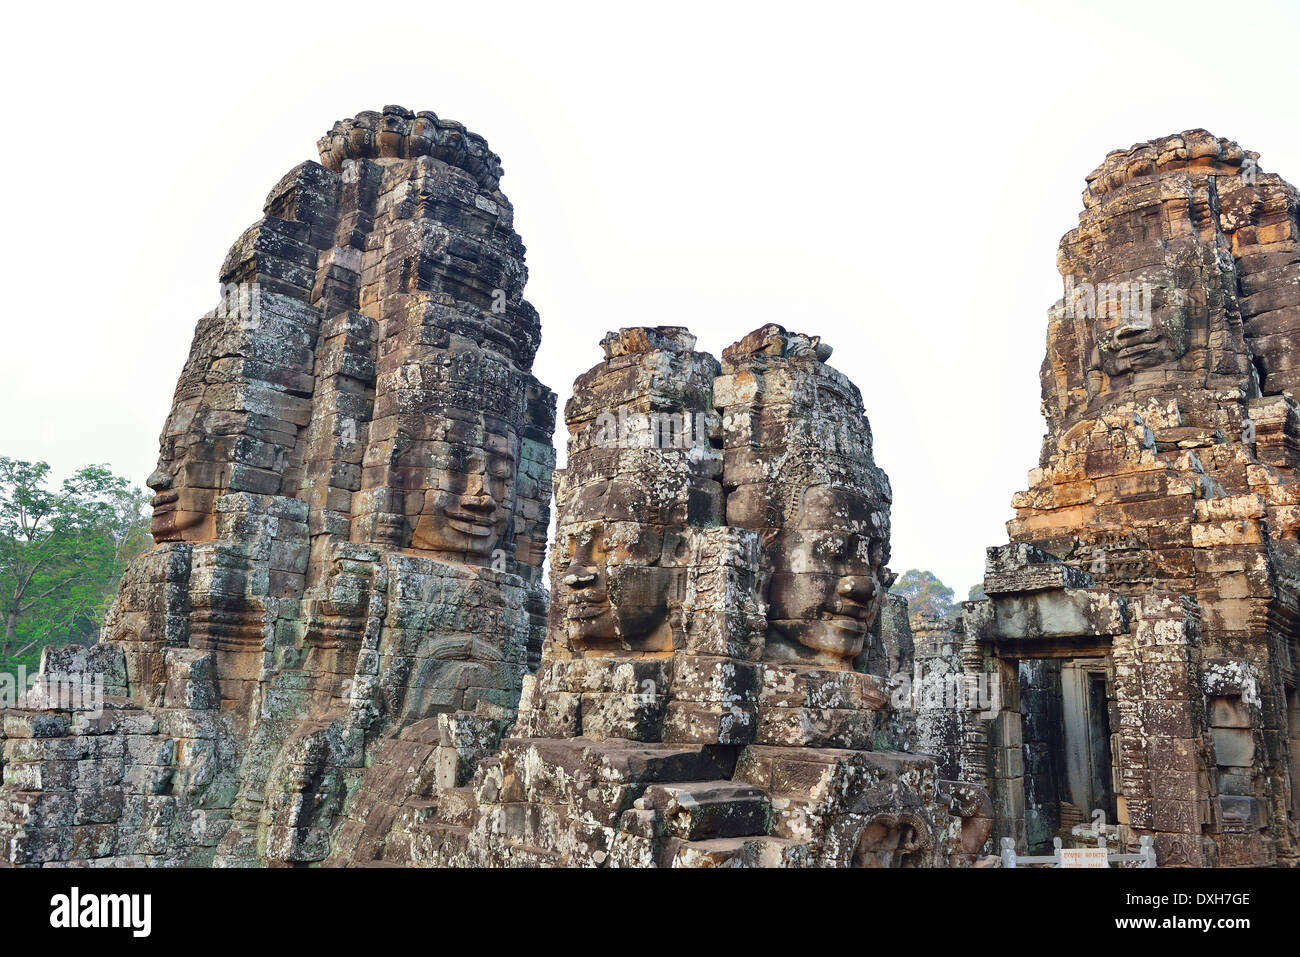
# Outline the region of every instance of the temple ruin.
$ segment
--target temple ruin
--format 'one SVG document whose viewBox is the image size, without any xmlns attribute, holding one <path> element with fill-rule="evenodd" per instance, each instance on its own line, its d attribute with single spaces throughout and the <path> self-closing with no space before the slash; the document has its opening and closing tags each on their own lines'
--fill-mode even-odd
<svg viewBox="0 0 1300 957">
<path fill-rule="evenodd" d="M 482 138 L 431 113 L 390 107 L 337 123 L 320 142 L 320 161 L 300 164 L 271 189 L 261 218 L 236 241 L 221 269 L 222 304 L 201 319 L 162 434 L 159 466 L 152 476 L 155 549 L 130 565 L 97 647 L 49 653 L 42 672 L 106 672 L 112 696 L 94 722 L 58 712 L 7 712 L 4 789 L 10 807 L 1 824 L 12 863 L 89 860 L 127 864 L 306 864 L 328 856 L 331 832 L 380 742 L 399 729 L 439 719 L 490 747 L 513 720 L 523 677 L 541 649 L 547 602 L 542 578 L 551 492 L 555 396 L 529 373 L 541 335 L 537 312 L 522 296 L 527 274 L 510 204 L 499 188 L 501 164 Z"/>
<path fill-rule="evenodd" d="M 677 327 L 623 329 L 604 338 L 605 360 L 578 379 L 564 414 L 569 431 L 567 465 L 556 477 L 557 525 L 548 631 L 537 672 L 525 679 L 516 724 L 494 755 L 479 753 L 470 776 L 438 779 L 434 736 L 408 732 L 387 743 L 363 780 L 332 862 L 470 866 L 961 866 L 978 862 L 991 830 L 991 807 L 980 789 L 939 778 L 933 758 L 905 752 L 890 711 L 880 613 L 888 582 L 889 484 L 871 458 L 871 436 L 857 388 L 824 362 L 831 350 L 817 340 L 769 324 L 724 351 L 722 362 L 694 350 L 695 337 Z"/>
<path fill-rule="evenodd" d="M 1162 865 L 1296 865 L 1300 834 L 1300 712 L 1297 700 L 1298 503 L 1295 365 L 1300 331 L 1300 217 L 1297 191 L 1232 142 L 1198 129 L 1114 152 L 1089 177 L 1079 226 L 1064 236 L 1057 256 L 1066 294 L 1051 311 L 1041 387 L 1048 432 L 1028 490 L 1014 496 L 1009 546 L 989 550 L 983 600 L 965 604 L 955 656 L 966 671 L 999 675 L 1001 696 L 995 720 L 966 722 L 959 757 L 961 779 L 989 788 L 996 806 L 997 834 L 1031 846 L 1080 824 L 1105 826 L 1122 844 L 1152 835 Z"/>
<path fill-rule="evenodd" d="M 34 702 L 2 713 L 0 831 L 7 865 L 569 867 L 990 867 L 1004 839 L 1021 852 L 1101 833 L 1124 849 L 1152 837 L 1160 866 L 1300 863 L 1300 718 L 1296 674 L 1300 581 L 1300 432 L 1292 342 L 1300 329 L 1300 196 L 1235 144 L 1196 130 L 1113 153 L 1089 178 L 1080 223 L 1060 243 L 1064 296 L 1050 313 L 1042 382 L 1048 433 L 1004 545 L 989 549 L 983 599 L 965 603 L 958 622 L 913 617 L 889 589 L 891 486 L 876 460 L 862 397 L 819 337 L 766 324 L 712 357 L 684 327 L 622 328 L 603 338 L 604 359 L 577 379 L 565 407 L 567 462 L 555 471 L 556 396 L 530 372 L 542 333 L 497 156 L 461 124 L 392 106 L 335 123 L 312 160 L 287 173 L 221 266 L 221 305 L 200 319 L 161 438 L 150 552 L 130 564 L 97 646 L 46 650 Z M 102 700 L 63 701 L 56 683 L 93 675 Z"/>
</svg>

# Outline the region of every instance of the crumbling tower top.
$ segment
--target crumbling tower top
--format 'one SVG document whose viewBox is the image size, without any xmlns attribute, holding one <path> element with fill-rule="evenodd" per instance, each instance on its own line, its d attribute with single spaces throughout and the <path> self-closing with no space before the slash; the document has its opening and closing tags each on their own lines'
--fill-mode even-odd
<svg viewBox="0 0 1300 957">
<path fill-rule="evenodd" d="M 387 105 L 380 111 L 362 111 L 353 117 L 340 120 L 318 141 L 321 163 L 334 172 L 341 172 L 347 159 L 404 160 L 430 156 L 472 174 L 482 189 L 492 193 L 498 189 L 503 170 L 499 156 L 491 151 L 485 138 L 470 131 L 462 123 L 440 118 L 431 111 L 413 112 L 398 105 Z"/>
</svg>

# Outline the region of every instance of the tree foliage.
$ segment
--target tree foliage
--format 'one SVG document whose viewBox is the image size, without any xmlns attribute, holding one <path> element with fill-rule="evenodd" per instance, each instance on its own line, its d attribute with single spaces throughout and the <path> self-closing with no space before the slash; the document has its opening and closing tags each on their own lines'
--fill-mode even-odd
<svg viewBox="0 0 1300 957">
<path fill-rule="evenodd" d="M 0 624 L 4 628 L 0 656 L 0 670 L 23 664 L 33 668 L 44 645 L 94 641 L 127 561 L 149 547 L 147 496 L 102 465 L 86 466 L 52 490 L 49 465 L 43 462 L 28 462 L 0 456 Z"/>
<path fill-rule="evenodd" d="M 903 595 L 907 600 L 909 607 L 909 615 L 920 613 L 942 618 L 952 617 L 958 610 L 954 603 L 954 592 L 929 570 L 909 569 L 900 575 L 890 590 L 893 594 Z"/>
</svg>

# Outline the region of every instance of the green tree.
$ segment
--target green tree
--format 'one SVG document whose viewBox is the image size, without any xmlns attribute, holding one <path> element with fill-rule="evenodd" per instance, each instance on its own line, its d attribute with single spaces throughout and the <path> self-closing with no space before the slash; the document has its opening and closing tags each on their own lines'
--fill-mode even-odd
<svg viewBox="0 0 1300 957">
<path fill-rule="evenodd" d="M 921 613 L 943 618 L 951 617 L 957 611 L 954 602 L 954 592 L 929 570 L 909 569 L 900 575 L 890 590 L 893 594 L 902 595 L 908 600 L 909 614 Z"/>
<path fill-rule="evenodd" d="M 979 582 L 971 586 L 968 592 L 967 601 L 983 600 L 987 597 L 984 591 L 983 583 Z"/>
<path fill-rule="evenodd" d="M 126 563 L 149 546 L 146 495 L 101 465 L 88 466 L 64 481 L 56 491 L 51 489 L 48 463 L 33 463 L 0 456 L 0 621 L 4 628 L 0 654 L 0 669 L 10 669 L 21 663 L 33 669 L 44 645 L 93 642 Z"/>
</svg>

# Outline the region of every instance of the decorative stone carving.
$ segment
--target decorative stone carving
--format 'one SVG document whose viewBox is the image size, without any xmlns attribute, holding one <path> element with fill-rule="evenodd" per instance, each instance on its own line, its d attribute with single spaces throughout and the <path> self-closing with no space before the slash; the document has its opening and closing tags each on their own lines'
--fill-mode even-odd
<svg viewBox="0 0 1300 957">
<path fill-rule="evenodd" d="M 1198 129 L 1116 151 L 1089 177 L 1079 226 L 1062 238 L 1058 259 L 1066 293 L 1051 312 L 1042 378 L 1047 435 L 1028 490 L 1014 496 L 1010 540 L 1028 552 L 990 551 L 983 602 L 966 604 L 967 667 L 1034 657 L 1093 657 L 1108 667 L 1112 711 L 1125 725 L 1115 731 L 1114 787 L 1122 836 L 1154 835 L 1162 861 L 1201 864 L 1261 864 L 1295 861 L 1296 847 L 1288 766 L 1296 759 L 1287 740 L 1286 694 L 1294 692 L 1300 554 L 1297 550 L 1296 412 L 1289 359 L 1297 344 L 1296 190 L 1258 167 L 1258 156 Z M 1207 701 L 1187 675 L 1206 677 L 1204 662 L 1223 659 L 1274 677 L 1261 683 L 1257 757 L 1248 772 L 1222 762 L 1204 745 Z M 962 772 L 983 783 L 992 776 L 1001 832 L 1023 839 L 1023 808 L 1016 807 L 1017 768 L 997 757 L 1020 741 L 1019 712 L 992 725 L 988 753 L 977 735 L 969 736 Z M 1182 756 L 1176 769 L 1147 765 L 1145 742 L 1161 736 Z M 1220 794 L 1230 794 L 1233 809 L 1250 802 L 1255 828 L 1231 830 Z M 1133 647 L 1155 632 L 1168 633 L 1160 665 Z M 1029 720 L 1049 725 L 1054 716 L 1036 704 Z"/>
<path fill-rule="evenodd" d="M 81 722 L 77 708 L 39 707 L 5 713 L 1 826 L 11 862 L 250 866 L 324 864 L 680 866 L 967 866 L 986 852 L 991 808 L 977 785 L 941 781 L 933 758 L 907 753 L 910 721 L 891 713 L 886 674 L 910 657 L 910 636 L 880 620 L 888 586 L 889 482 L 875 464 L 861 398 L 818 339 L 766 325 L 726 350 L 721 365 L 679 327 L 623 329 L 604 338 L 605 359 L 580 379 L 566 408 L 569 461 L 556 483 L 557 527 L 550 599 L 541 579 L 551 494 L 555 397 L 530 374 L 541 327 L 522 293 L 527 274 L 495 154 L 460 125 L 392 106 L 339 122 L 319 143 L 321 158 L 284 176 L 221 267 L 222 305 L 201 320 L 164 431 L 155 475 L 155 549 L 131 564 L 97 650 L 72 664 L 115 690 L 110 719 Z"/>
<path fill-rule="evenodd" d="M 863 648 L 865 636 L 877 618 L 887 587 L 889 484 L 871 459 L 871 436 L 857 387 L 824 362 L 832 350 L 817 338 L 790 334 L 777 325 L 766 326 L 725 350 L 717 402 L 725 414 L 727 517 L 729 524 L 761 530 L 770 571 L 766 596 L 769 606 L 765 659 L 848 670 Z"/>
<path fill-rule="evenodd" d="M 991 828 L 991 809 L 976 787 L 939 781 L 932 758 L 870 749 L 908 735 L 910 726 L 890 715 L 884 670 L 910 656 L 910 636 L 883 637 L 878 619 L 888 581 L 888 482 L 872 461 L 869 431 L 856 388 L 824 364 L 829 348 L 770 325 L 727 350 L 723 366 L 694 350 L 695 338 L 677 327 L 621 330 L 604 338 L 605 360 L 578 379 L 565 416 L 570 431 L 568 465 L 556 478 L 558 512 L 550 622 L 539 670 L 524 680 L 517 725 L 468 783 L 430 773 L 447 741 L 407 729 L 399 742 L 389 742 L 357 792 L 369 796 L 344 827 L 351 838 L 336 863 L 385 861 L 453 866 L 926 866 L 969 864 L 980 856 Z M 774 631 L 763 613 L 772 606 L 791 610 Z M 398 763 L 417 770 L 415 780 L 393 772 Z"/>
<path fill-rule="evenodd" d="M 264 216 L 237 240 L 221 269 L 221 303 L 200 321 L 162 436 L 158 469 L 153 473 L 155 550 L 131 564 L 104 630 L 104 648 L 120 647 L 131 702 L 167 730 L 175 763 L 195 753 L 191 739 L 213 742 L 222 772 L 169 797 L 167 813 L 179 821 L 200 813 L 208 823 L 199 847 L 174 835 L 145 844 L 127 839 L 127 816 L 104 817 L 119 839 L 52 850 L 40 860 L 220 864 L 306 863 L 323 860 L 366 766 L 387 736 L 449 714 L 484 731 L 455 750 L 449 777 L 465 777 L 514 719 L 523 673 L 540 651 L 547 598 L 542 578 L 550 500 L 555 396 L 529 373 L 540 332 L 537 313 L 522 296 L 527 274 L 510 204 L 499 188 L 501 164 L 480 137 L 436 116 L 388 107 L 339 122 L 320 142 L 321 163 L 306 162 L 285 176 L 265 200 Z"/>
</svg>

